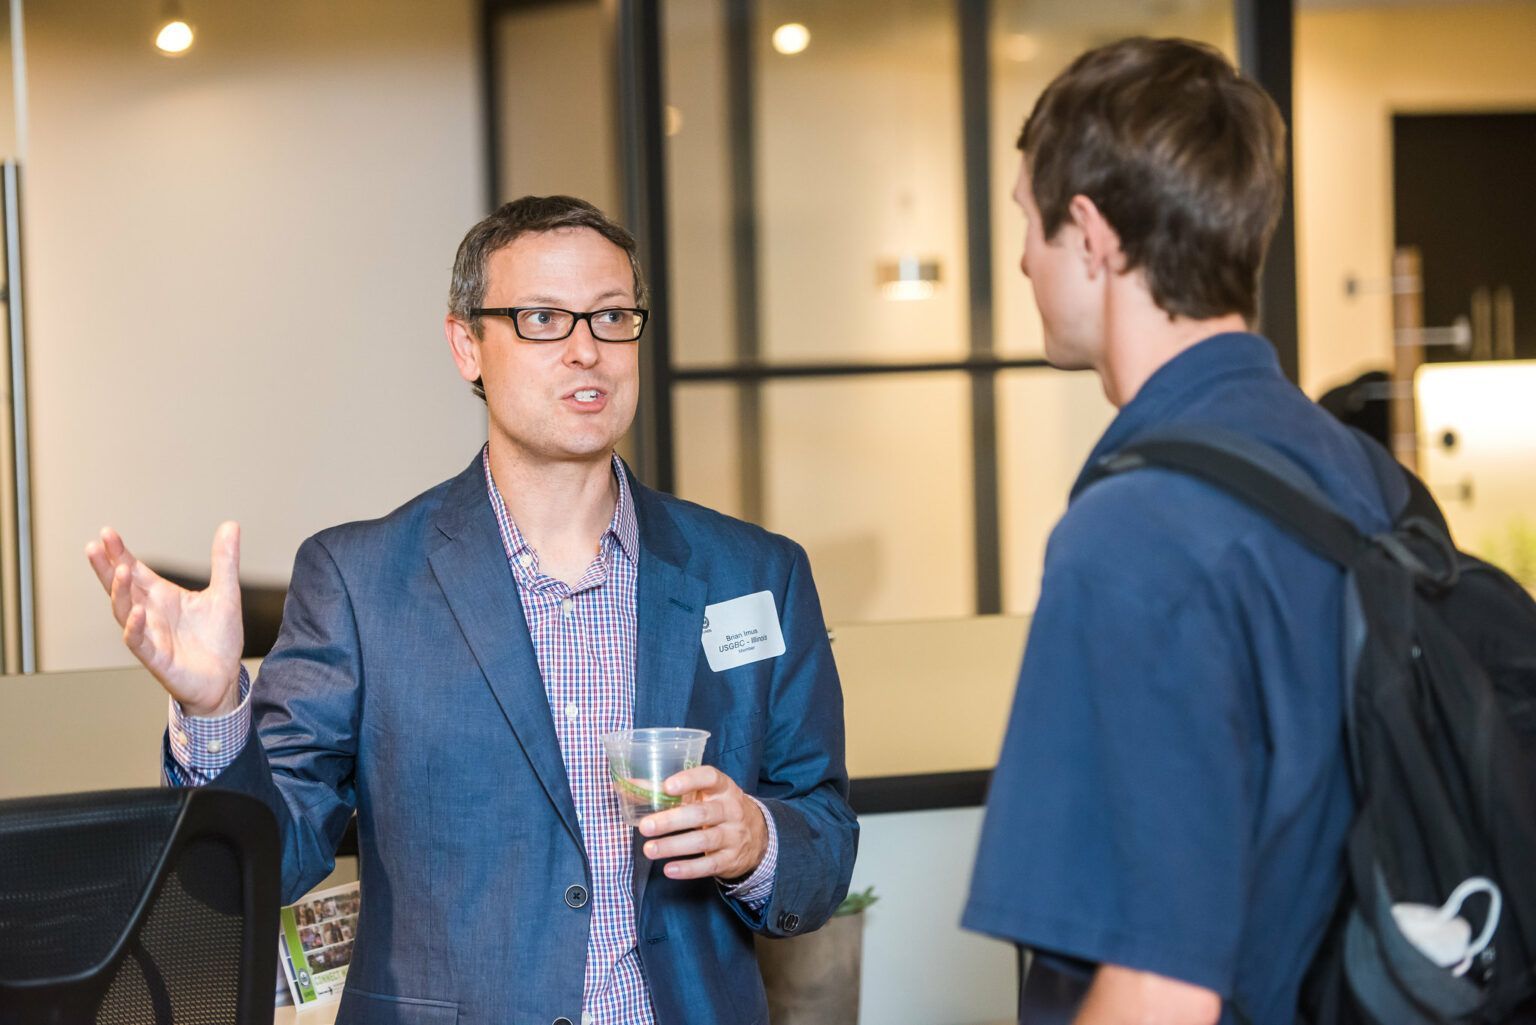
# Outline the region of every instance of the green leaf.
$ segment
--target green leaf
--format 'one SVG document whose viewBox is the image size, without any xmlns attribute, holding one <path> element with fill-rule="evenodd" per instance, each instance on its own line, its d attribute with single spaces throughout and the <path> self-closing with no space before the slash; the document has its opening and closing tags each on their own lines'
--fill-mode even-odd
<svg viewBox="0 0 1536 1025">
<path fill-rule="evenodd" d="M 861 913 L 880 899 L 874 892 L 874 887 L 871 885 L 861 892 L 848 894 L 834 912 L 834 916 L 845 916 Z"/>
</svg>

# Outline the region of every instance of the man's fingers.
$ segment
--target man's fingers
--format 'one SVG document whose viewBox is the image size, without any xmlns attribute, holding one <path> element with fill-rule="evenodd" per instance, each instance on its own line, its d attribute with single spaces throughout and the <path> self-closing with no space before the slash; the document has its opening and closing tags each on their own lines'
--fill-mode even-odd
<svg viewBox="0 0 1536 1025">
<path fill-rule="evenodd" d="M 109 527 L 103 527 L 99 534 L 98 539 L 88 544 L 85 549 L 86 556 L 104 589 L 110 592 L 113 572 L 116 566 L 125 561 L 134 562 L 132 555 L 126 549 L 119 535 Z"/>
<path fill-rule="evenodd" d="M 120 535 L 110 527 L 103 527 L 100 536 L 108 559 L 115 563 L 120 560 L 127 550 Z"/>
<path fill-rule="evenodd" d="M 216 592 L 238 591 L 239 583 L 240 529 L 238 522 L 226 521 L 217 528 L 212 545 L 211 556 L 210 589 Z"/>
<path fill-rule="evenodd" d="M 129 614 L 133 605 L 132 590 L 132 571 L 130 566 L 125 563 L 121 563 L 113 568 L 109 589 L 114 617 L 121 626 L 127 627 Z"/>
<path fill-rule="evenodd" d="M 124 642 L 132 654 L 147 666 L 153 661 L 154 651 L 148 637 L 147 620 L 147 613 L 142 605 L 134 605 L 123 619 L 124 631 L 123 636 Z"/>
<path fill-rule="evenodd" d="M 702 854 L 721 848 L 724 840 L 718 829 L 699 829 L 681 833 L 661 839 L 647 841 L 642 849 L 647 859 L 658 860 Z"/>
<path fill-rule="evenodd" d="M 129 564 L 131 569 L 132 596 L 135 602 L 150 604 L 157 601 L 163 601 L 164 596 L 154 594 L 156 586 L 166 582 L 146 564 L 134 558 Z M 174 585 L 166 585 L 176 591 L 181 591 Z"/>
<path fill-rule="evenodd" d="M 663 788 L 666 793 L 673 796 L 680 796 L 693 792 L 720 791 L 732 782 L 729 778 L 712 766 L 700 766 L 671 775 L 664 781 Z"/>
<path fill-rule="evenodd" d="M 670 879 L 701 879 L 710 878 L 721 874 L 717 857 L 713 855 L 705 855 L 695 858 L 670 861 L 663 867 L 664 874 Z"/>
<path fill-rule="evenodd" d="M 684 806 L 653 814 L 641 820 L 638 828 L 643 836 L 659 836 L 682 831 L 696 829 L 711 824 L 711 811 L 703 802 L 695 802 Z"/>
<path fill-rule="evenodd" d="M 104 590 L 110 594 L 112 580 L 113 564 L 106 554 L 104 547 L 100 541 L 96 540 L 89 543 L 85 546 L 84 552 L 87 559 Z"/>
</svg>

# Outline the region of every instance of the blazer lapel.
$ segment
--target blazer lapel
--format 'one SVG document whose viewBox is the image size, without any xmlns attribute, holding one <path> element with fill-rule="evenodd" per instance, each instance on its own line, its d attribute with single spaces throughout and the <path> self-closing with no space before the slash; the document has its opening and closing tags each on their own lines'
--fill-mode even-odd
<svg viewBox="0 0 1536 1025">
<path fill-rule="evenodd" d="M 487 492 L 479 455 L 469 468 L 450 482 L 436 524 L 447 540 L 429 555 L 430 565 L 453 613 L 495 697 L 555 809 L 585 857 L 585 849 L 544 686 L 517 591 Z"/>
<path fill-rule="evenodd" d="M 701 635 L 707 589 L 706 581 L 687 572 L 691 550 L 660 495 L 641 484 L 630 474 L 631 492 L 634 498 L 640 537 L 637 598 L 638 637 L 633 726 L 684 726 L 691 697 L 697 662 L 701 653 Z M 637 832 L 635 848 L 635 906 L 638 912 L 653 864 L 641 854 Z"/>
</svg>

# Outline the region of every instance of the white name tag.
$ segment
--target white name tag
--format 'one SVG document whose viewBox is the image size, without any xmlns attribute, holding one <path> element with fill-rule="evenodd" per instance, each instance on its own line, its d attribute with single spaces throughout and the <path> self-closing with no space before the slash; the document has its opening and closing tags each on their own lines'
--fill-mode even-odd
<svg viewBox="0 0 1536 1025">
<path fill-rule="evenodd" d="M 718 673 L 735 667 L 782 655 L 786 649 L 772 592 L 766 590 L 727 601 L 706 606 L 702 637 L 702 645 L 711 670 Z"/>
</svg>

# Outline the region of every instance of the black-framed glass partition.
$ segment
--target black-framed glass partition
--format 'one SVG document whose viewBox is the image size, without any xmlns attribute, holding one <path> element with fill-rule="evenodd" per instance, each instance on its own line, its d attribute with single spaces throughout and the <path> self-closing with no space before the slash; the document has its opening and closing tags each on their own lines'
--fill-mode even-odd
<svg viewBox="0 0 1536 1025">
<path fill-rule="evenodd" d="M 1258 7 L 1226 0 L 1175 0 L 1160 4 L 1050 0 L 714 0 L 501 2 L 486 8 L 494 200 L 561 187 L 617 208 L 640 232 L 661 306 L 647 337 L 646 404 L 629 451 L 648 480 L 677 494 L 790 535 L 808 547 L 829 620 L 842 622 L 960 616 L 1032 609 L 1045 539 L 1079 464 L 1113 413 L 1093 378 L 1046 369 L 1036 314 L 1018 264 L 1024 220 L 1011 201 L 1021 120 L 1049 79 L 1086 47 L 1130 34 L 1178 35 L 1210 42 L 1234 57 L 1289 49 L 1289 36 L 1249 17 Z M 601 39 L 602 46 L 571 47 L 572 39 Z"/>
</svg>

